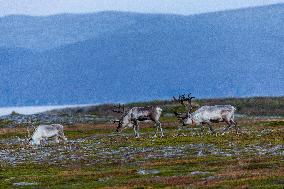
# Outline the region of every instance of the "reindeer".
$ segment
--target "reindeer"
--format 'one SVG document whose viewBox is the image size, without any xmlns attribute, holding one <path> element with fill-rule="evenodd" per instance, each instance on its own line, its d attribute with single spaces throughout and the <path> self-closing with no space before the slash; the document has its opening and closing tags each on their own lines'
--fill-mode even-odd
<svg viewBox="0 0 284 189">
<path fill-rule="evenodd" d="M 190 92 L 187 96 L 185 95 L 179 95 L 178 99 L 174 97 L 173 96 L 173 101 L 181 103 L 184 106 L 187 106 L 187 112 L 186 114 L 182 114 L 177 112 L 175 112 L 176 117 L 182 122 L 182 126 L 189 125 L 200 125 L 203 131 L 203 125 L 207 124 L 209 128 L 212 133 L 216 133 L 212 127 L 213 122 L 214 123 L 225 122 L 227 125 L 227 127 L 223 129 L 223 134 L 232 126 L 234 126 L 237 134 L 238 132 L 237 122 L 234 121 L 234 113 L 236 109 L 236 108 L 230 105 L 221 105 L 207 106 L 203 106 L 198 109 L 194 112 L 192 114 L 192 105 L 191 100 L 196 97 L 192 97 Z M 186 105 L 185 102 L 189 103 Z"/>
<path fill-rule="evenodd" d="M 157 133 L 160 129 L 161 137 L 163 137 L 164 136 L 160 121 L 159 120 L 162 112 L 161 108 L 157 106 L 141 107 L 134 107 L 128 110 L 125 110 L 125 106 L 122 106 L 119 104 L 120 105 L 111 111 L 122 114 L 119 120 L 112 120 L 113 123 L 118 123 L 118 125 L 116 129 L 117 132 L 121 132 L 123 130 L 128 127 L 133 127 L 136 139 L 140 137 L 139 130 L 139 122 L 144 121 L 152 121 L 155 123 L 156 129 L 154 137 L 157 137 Z"/>
<path fill-rule="evenodd" d="M 46 140 L 49 138 L 55 138 L 55 142 L 58 143 L 59 143 L 59 138 L 63 140 L 64 141 L 68 140 L 67 139 L 64 135 L 63 130 L 63 125 L 59 124 L 53 124 L 49 125 L 39 125 L 36 129 L 32 136 L 29 140 L 30 144 L 35 145 L 40 145 L 41 141 Z M 28 132 L 29 134 L 29 131 Z"/>
</svg>

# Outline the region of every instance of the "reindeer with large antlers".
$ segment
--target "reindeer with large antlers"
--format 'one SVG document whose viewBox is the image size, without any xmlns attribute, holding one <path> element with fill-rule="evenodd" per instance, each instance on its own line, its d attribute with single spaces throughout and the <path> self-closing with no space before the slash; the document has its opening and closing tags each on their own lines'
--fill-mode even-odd
<svg viewBox="0 0 284 189">
<path fill-rule="evenodd" d="M 128 127 L 133 127 L 135 135 L 136 138 L 140 137 L 139 130 L 139 122 L 144 121 L 152 121 L 155 123 L 156 129 L 154 137 L 157 137 L 156 133 L 160 130 L 161 136 L 162 138 L 164 136 L 160 121 L 159 120 L 162 112 L 161 108 L 157 106 L 141 107 L 134 107 L 126 111 L 125 106 L 118 105 L 120 106 L 114 108 L 117 108 L 112 110 L 114 111 L 112 112 L 121 113 L 122 115 L 119 120 L 114 120 L 111 122 L 116 123 L 118 123 L 116 130 L 118 132 Z"/>
<path fill-rule="evenodd" d="M 186 114 L 182 114 L 177 112 L 175 112 L 176 117 L 181 121 L 183 126 L 188 125 L 200 125 L 203 131 L 203 125 L 207 124 L 212 133 L 216 133 L 212 127 L 213 122 L 214 123 L 225 122 L 227 125 L 227 127 L 223 129 L 223 134 L 232 126 L 234 126 L 236 130 L 237 134 L 239 129 L 238 130 L 237 124 L 234 120 L 234 113 L 236 109 L 236 108 L 230 105 L 221 105 L 207 106 L 203 106 L 198 109 L 194 112 L 192 114 L 192 105 L 191 100 L 196 97 L 192 97 L 190 92 L 187 96 L 185 95 L 179 95 L 178 99 L 174 97 L 173 96 L 173 101 L 181 103 L 184 106 L 187 106 L 187 112 Z M 186 105 L 185 102 L 189 103 Z"/>
</svg>

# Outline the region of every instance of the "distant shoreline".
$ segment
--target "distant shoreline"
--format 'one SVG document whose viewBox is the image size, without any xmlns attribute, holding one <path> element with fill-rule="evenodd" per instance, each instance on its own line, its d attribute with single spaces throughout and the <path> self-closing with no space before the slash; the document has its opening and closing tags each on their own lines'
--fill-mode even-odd
<svg viewBox="0 0 284 189">
<path fill-rule="evenodd" d="M 31 106 L 13 107 L 0 107 L 0 116 L 3 116 L 11 114 L 13 112 L 15 112 L 21 114 L 28 115 L 45 112 L 48 111 L 58 109 L 68 108 L 81 107 L 99 105 L 97 104 L 77 104 L 73 105 L 57 105 L 35 106 Z"/>
</svg>

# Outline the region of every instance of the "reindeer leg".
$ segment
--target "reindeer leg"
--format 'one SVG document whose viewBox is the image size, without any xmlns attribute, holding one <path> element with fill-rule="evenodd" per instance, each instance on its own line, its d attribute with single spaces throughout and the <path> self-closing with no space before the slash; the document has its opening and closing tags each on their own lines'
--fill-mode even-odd
<svg viewBox="0 0 284 189">
<path fill-rule="evenodd" d="M 55 140 L 56 143 L 59 143 L 60 141 L 58 135 Z"/>
<path fill-rule="evenodd" d="M 62 139 L 63 141 L 67 141 L 67 139 L 64 134 L 63 132 L 60 132 L 59 136 L 61 140 Z"/>
<path fill-rule="evenodd" d="M 223 129 L 222 135 L 226 134 L 224 133 L 227 132 L 230 127 L 232 126 L 231 122 L 225 119 L 226 120 L 224 120 L 226 124 L 227 122 L 227 126 Z"/>
<path fill-rule="evenodd" d="M 207 122 L 207 124 L 212 134 L 215 134 L 216 133 L 212 126 L 212 123 L 211 122 Z"/>
<path fill-rule="evenodd" d="M 139 130 L 138 126 L 139 128 L 137 120 L 134 120 L 133 123 L 134 124 L 133 127 L 135 134 L 135 138 L 139 138 L 139 133 L 138 128 Z"/>
<path fill-rule="evenodd" d="M 137 137 L 137 128 L 135 124 L 133 126 L 135 137 L 136 139 Z"/>
<path fill-rule="evenodd" d="M 157 134 L 159 130 L 158 122 L 156 121 L 155 120 L 155 125 L 156 129 L 154 133 L 154 136 L 152 137 L 156 138 L 157 136 Z"/>
<path fill-rule="evenodd" d="M 156 127 L 160 129 L 161 137 L 164 137 L 163 130 L 161 126 L 161 122 L 157 121 L 157 123 L 158 127 Z"/>
<path fill-rule="evenodd" d="M 184 126 L 187 126 L 181 121 L 183 120 L 179 120 L 180 124 L 181 125 L 179 125 L 177 130 L 179 131 L 183 130 Z"/>
<path fill-rule="evenodd" d="M 235 120 L 230 120 L 230 123 L 234 125 L 236 133 L 237 134 L 241 133 L 240 132 L 240 128 L 237 126 L 237 122 L 233 121 Z"/>
<path fill-rule="evenodd" d="M 201 131 L 200 129 L 201 133 L 204 133 L 204 123 L 201 123 L 200 125 Z"/>
<path fill-rule="evenodd" d="M 137 138 L 141 137 L 140 136 L 139 131 L 139 123 L 137 122 L 136 126 Z"/>
</svg>

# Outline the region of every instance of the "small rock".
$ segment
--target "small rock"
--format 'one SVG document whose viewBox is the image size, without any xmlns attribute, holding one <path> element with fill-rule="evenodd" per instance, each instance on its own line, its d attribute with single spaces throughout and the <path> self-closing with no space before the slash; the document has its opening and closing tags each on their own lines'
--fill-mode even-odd
<svg viewBox="0 0 284 189">
<path fill-rule="evenodd" d="M 205 174 L 209 174 L 209 172 L 195 171 L 191 172 L 191 175 L 196 175 Z"/>
<path fill-rule="evenodd" d="M 157 174 L 161 172 L 160 171 L 155 169 L 149 170 L 140 169 L 139 171 L 138 169 L 138 174 L 143 175 L 153 174 Z"/>
<path fill-rule="evenodd" d="M 210 176 L 205 179 L 208 181 L 209 181 L 219 178 L 215 176 L 214 176 Z"/>
<path fill-rule="evenodd" d="M 13 183 L 14 186 L 29 186 L 38 185 L 38 183 L 34 182 L 35 183 L 23 182 L 19 182 L 17 183 Z"/>
</svg>

